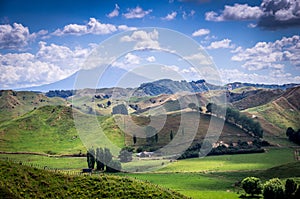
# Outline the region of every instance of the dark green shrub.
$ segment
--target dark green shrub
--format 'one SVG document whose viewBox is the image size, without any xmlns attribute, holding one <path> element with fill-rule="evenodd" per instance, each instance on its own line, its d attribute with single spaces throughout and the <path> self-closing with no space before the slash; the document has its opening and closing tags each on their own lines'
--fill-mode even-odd
<svg viewBox="0 0 300 199">
<path fill-rule="evenodd" d="M 251 196 L 260 194 L 262 191 L 262 185 L 260 179 L 255 177 L 246 177 L 246 178 L 242 180 L 242 187 L 245 191 L 246 193 L 251 195 Z"/>
<path fill-rule="evenodd" d="M 281 181 L 277 178 L 273 178 L 266 182 L 263 187 L 263 193 L 264 199 L 283 199 L 284 197 L 284 187 Z"/>
</svg>

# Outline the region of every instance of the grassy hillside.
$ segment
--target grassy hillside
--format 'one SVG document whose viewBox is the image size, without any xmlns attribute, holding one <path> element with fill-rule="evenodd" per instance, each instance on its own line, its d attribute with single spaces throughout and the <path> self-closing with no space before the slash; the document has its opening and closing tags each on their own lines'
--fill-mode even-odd
<svg viewBox="0 0 300 199">
<path fill-rule="evenodd" d="M 107 175 L 103 174 L 94 176 L 68 176 L 61 174 L 20 165 L 18 164 L 0 161 L 0 197 L 3 198 L 60 198 L 186 198 L 186 197 L 174 191 L 168 189 L 164 189 L 156 185 L 126 177 L 120 177 L 112 175 Z"/>
<path fill-rule="evenodd" d="M 241 97 L 243 97 L 242 99 L 235 101 L 232 102 L 232 105 L 236 108 L 240 110 L 243 110 L 248 108 L 255 107 L 265 104 L 272 101 L 273 100 L 277 99 L 283 92 L 282 90 L 273 90 L 261 89 L 257 89 L 259 90 L 254 90 L 246 92 L 242 92 Z"/>
<path fill-rule="evenodd" d="M 4 123 L 0 125 L 0 151 L 19 152 L 36 152 L 48 154 L 72 154 L 85 153 L 86 149 L 82 142 L 82 139 L 89 138 L 87 139 L 99 141 L 95 143 L 100 143 L 100 138 L 97 137 L 99 129 L 98 126 L 89 125 L 89 121 L 95 118 L 95 116 L 85 114 L 75 110 L 70 107 L 62 106 L 57 106 L 47 105 L 49 106 L 44 106 L 31 111 L 13 120 Z M 96 117 L 101 124 L 101 127 L 104 133 L 110 141 L 120 147 L 124 146 L 124 136 L 120 129 L 116 126 L 111 117 Z M 83 121 L 87 128 L 87 134 L 94 136 L 95 137 L 88 137 L 82 131 L 80 136 L 74 123 L 73 113 Z"/>
<path fill-rule="evenodd" d="M 66 105 L 66 103 L 63 99 L 59 98 L 49 98 L 41 94 L 33 92 L 25 91 L 24 91 L 23 91 L 1 90 L 3 91 L 0 91 L 0 123 L 22 115 L 34 109 L 35 108 L 41 107 L 47 105 Z"/>
<path fill-rule="evenodd" d="M 288 127 L 292 127 L 295 129 L 300 129 L 300 105 L 299 101 L 300 95 L 300 87 L 296 87 L 287 90 L 283 95 L 277 99 L 264 105 L 251 108 L 244 111 L 258 116 L 258 119 L 262 121 L 262 126 L 267 133 L 278 135 L 285 136 L 285 132 Z M 274 128 L 269 129 L 270 125 L 268 123 L 273 124 Z"/>
<path fill-rule="evenodd" d="M 211 118 L 212 116 L 204 114 L 199 114 L 199 112 L 193 111 L 190 112 L 167 114 L 165 119 L 163 116 L 155 116 L 151 117 L 151 120 L 154 124 L 161 123 L 161 121 L 165 121 L 162 129 L 158 133 L 158 142 L 154 142 L 154 147 L 165 146 L 171 142 L 170 135 L 172 130 L 173 137 L 177 139 L 171 140 L 175 143 L 174 147 L 177 147 L 176 142 L 179 146 L 181 142 L 182 143 L 190 142 L 192 139 L 195 142 L 201 142 L 207 134 L 208 128 L 212 128 L 212 131 L 216 133 L 218 130 L 215 125 L 210 126 Z M 145 135 L 145 128 L 143 128 L 143 125 L 147 125 L 150 121 L 149 117 L 139 116 L 124 116 L 125 123 L 130 124 L 130 121 L 140 126 L 142 128 L 137 128 L 133 125 L 126 126 L 126 132 L 135 132 L 137 139 L 136 145 L 133 142 L 133 138 L 132 134 L 126 134 L 126 145 L 134 146 L 136 147 L 143 146 L 148 144 L 146 138 L 138 138 Z M 237 127 L 229 123 L 225 122 L 222 132 L 218 140 L 226 143 L 242 141 L 251 141 L 254 139 L 244 131 Z M 213 118 L 220 122 L 223 120 L 217 118 Z"/>
<path fill-rule="evenodd" d="M 81 150 L 84 154 L 85 149 L 80 139 L 74 126 L 72 111 L 71 107 L 48 105 L 50 106 L 44 106 L 31 111 L 23 115 L 0 126 L 0 143 L 1 141 L 0 150 L 2 151 L 25 152 L 37 152 L 49 154 L 78 154 Z"/>
</svg>

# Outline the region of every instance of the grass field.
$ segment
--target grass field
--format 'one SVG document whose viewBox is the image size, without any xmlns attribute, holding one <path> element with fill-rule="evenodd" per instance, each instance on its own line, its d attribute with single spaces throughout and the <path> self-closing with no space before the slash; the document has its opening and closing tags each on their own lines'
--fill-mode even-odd
<svg viewBox="0 0 300 199">
<path fill-rule="evenodd" d="M 94 176 L 70 176 L 61 174 L 20 165 L 9 162 L 0 161 L 0 198 L 78 198 L 157 198 L 186 198 L 186 197 L 172 190 L 159 187 L 159 186 L 131 178 L 102 174 Z"/>
</svg>

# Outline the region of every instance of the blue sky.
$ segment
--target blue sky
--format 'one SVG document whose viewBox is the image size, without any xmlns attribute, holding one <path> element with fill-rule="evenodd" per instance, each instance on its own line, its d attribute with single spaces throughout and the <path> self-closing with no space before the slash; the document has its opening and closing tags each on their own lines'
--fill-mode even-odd
<svg viewBox="0 0 300 199">
<path fill-rule="evenodd" d="M 0 0 L 0 88 L 18 88 L 41 85 L 55 82 L 68 77 L 83 67 L 84 62 L 95 47 L 102 42 L 126 31 L 138 32 L 139 28 L 148 27 L 166 28 L 181 33 L 195 41 L 206 51 L 215 64 L 224 83 L 236 81 L 258 83 L 300 83 L 300 0 L 256 0 L 252 1 L 188 0 L 162 0 L 94 1 L 48 0 L 42 1 Z M 131 70 L 140 66 L 155 63 L 164 66 L 178 74 L 186 74 L 183 79 L 189 80 L 206 79 L 203 75 L 195 74 L 190 66 L 181 62 L 173 56 L 151 51 L 142 53 L 134 51 L 119 58 L 110 66 L 124 70 Z"/>
</svg>

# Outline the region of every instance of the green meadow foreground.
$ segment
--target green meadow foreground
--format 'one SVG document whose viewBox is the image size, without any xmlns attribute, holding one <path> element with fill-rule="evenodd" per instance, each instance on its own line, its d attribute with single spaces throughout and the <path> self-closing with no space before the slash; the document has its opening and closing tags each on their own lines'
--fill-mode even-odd
<svg viewBox="0 0 300 199">
<path fill-rule="evenodd" d="M 163 161 L 166 166 L 153 172 L 143 173 L 122 173 L 116 174 L 122 177 L 127 176 L 159 185 L 162 187 L 169 188 L 189 197 L 202 199 L 215 198 L 238 198 L 244 191 L 239 187 L 239 183 L 244 177 L 251 176 L 259 177 L 264 181 L 274 177 L 278 177 L 282 180 L 289 178 L 293 178 L 300 182 L 300 162 L 294 161 L 294 149 L 288 148 L 269 148 L 266 153 L 214 156 L 209 156 L 201 159 L 197 158 L 182 160 L 177 161 L 167 165 L 168 160 L 152 160 L 134 161 L 129 163 L 123 164 L 123 167 L 128 169 L 134 164 L 138 164 L 142 167 L 146 167 L 149 165 L 161 165 Z M 27 164 L 46 166 L 49 168 L 56 168 L 64 171 L 79 172 L 81 168 L 86 168 L 86 158 L 62 157 L 50 157 L 34 155 L 13 155 L 1 154 L 0 158 L 3 159 L 9 158 L 15 161 L 21 161 Z M 100 175 L 94 174 L 95 179 Z"/>
</svg>

